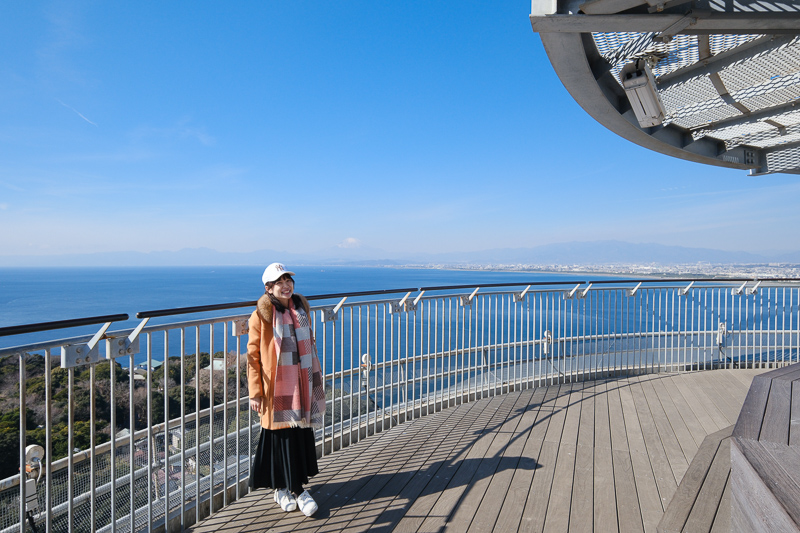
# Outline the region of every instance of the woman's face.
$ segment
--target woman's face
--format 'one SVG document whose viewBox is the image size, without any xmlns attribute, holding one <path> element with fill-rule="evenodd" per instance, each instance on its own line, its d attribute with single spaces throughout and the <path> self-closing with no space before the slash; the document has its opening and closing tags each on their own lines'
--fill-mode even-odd
<svg viewBox="0 0 800 533">
<path fill-rule="evenodd" d="M 287 306 L 289 305 L 289 300 L 293 294 L 294 283 L 288 274 L 283 274 L 268 291 L 276 298 L 280 301 L 282 305 Z"/>
</svg>

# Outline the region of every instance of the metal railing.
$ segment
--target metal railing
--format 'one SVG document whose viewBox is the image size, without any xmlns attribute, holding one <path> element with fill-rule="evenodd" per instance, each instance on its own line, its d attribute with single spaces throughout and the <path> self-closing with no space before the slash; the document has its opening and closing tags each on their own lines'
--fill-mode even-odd
<svg viewBox="0 0 800 533">
<path fill-rule="evenodd" d="M 317 432 L 318 453 L 324 455 L 400 423 L 465 401 L 547 384 L 653 372 L 782 365 L 797 361 L 800 342 L 800 285 L 794 280 L 623 280 L 473 287 L 438 287 L 310 297 L 312 309 L 317 346 L 325 377 L 327 408 L 324 428 Z M 94 317 L 104 324 L 94 336 L 73 337 L 0 350 L 0 379 L 19 378 L 17 452 L 20 469 L 0 481 L 0 533 L 22 531 L 178 531 L 202 519 L 246 493 L 251 458 L 260 432 L 259 421 L 248 408 L 245 347 L 248 314 L 148 326 L 149 317 L 189 312 L 181 309 L 137 313 L 142 322 L 133 330 L 110 331 L 109 317 Z M 253 305 L 248 303 L 211 305 L 217 310 Z M 0 432 L 14 433 L 6 418 L 0 419 Z M 1 335 L 20 333 L 15 328 L 3 328 Z"/>
</svg>

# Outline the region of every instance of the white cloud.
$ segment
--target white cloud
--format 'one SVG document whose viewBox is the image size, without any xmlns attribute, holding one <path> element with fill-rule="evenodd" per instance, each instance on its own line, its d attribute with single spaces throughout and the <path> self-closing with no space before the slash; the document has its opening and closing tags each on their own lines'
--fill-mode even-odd
<svg viewBox="0 0 800 533">
<path fill-rule="evenodd" d="M 59 99 L 57 99 L 58 103 L 74 112 L 81 118 L 87 122 L 95 126 L 97 126 L 97 124 L 90 120 L 81 113 L 75 109 L 75 108 L 66 104 L 62 101 Z"/>
<path fill-rule="evenodd" d="M 357 239 L 353 237 L 349 237 L 337 245 L 340 248 L 357 248 L 361 246 L 361 242 Z"/>
</svg>

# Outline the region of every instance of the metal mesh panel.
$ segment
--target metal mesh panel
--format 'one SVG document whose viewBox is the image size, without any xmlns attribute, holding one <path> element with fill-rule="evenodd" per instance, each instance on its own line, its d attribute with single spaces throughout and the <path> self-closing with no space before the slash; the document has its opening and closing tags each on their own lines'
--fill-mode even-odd
<svg viewBox="0 0 800 533">
<path fill-rule="evenodd" d="M 671 121 L 680 126 L 689 129 L 737 116 L 741 115 L 741 112 L 733 106 L 726 103 L 719 97 L 718 99 L 689 106 L 672 115 Z"/>
<path fill-rule="evenodd" d="M 683 83 L 675 85 L 664 90 L 659 93 L 667 114 L 674 118 L 682 116 L 679 112 L 684 109 L 691 107 L 692 110 L 699 110 L 703 107 L 697 107 L 705 104 L 710 107 L 709 102 L 720 101 L 713 106 L 725 105 L 710 80 L 706 77 L 698 77 Z"/>
<path fill-rule="evenodd" d="M 653 70 L 654 76 L 663 76 L 684 67 L 695 64 L 699 59 L 699 54 L 696 35 L 676 35 L 670 43 L 653 42 L 654 33 L 617 32 L 615 33 L 592 33 L 593 37 L 599 52 L 612 66 L 612 72 L 615 79 L 619 81 L 619 73 L 624 64 L 632 60 L 649 54 L 663 57 Z M 761 35 L 711 35 L 709 38 L 712 55 L 716 55 L 739 46 L 752 40 L 761 37 Z"/>
<path fill-rule="evenodd" d="M 771 147 L 800 140 L 800 126 L 790 126 L 786 128 L 785 133 L 781 133 L 777 128 L 768 124 L 763 124 L 769 128 L 760 132 L 733 138 L 725 141 L 727 149 L 743 144 L 756 147 L 763 148 Z M 715 138 L 719 136 L 715 131 Z"/>
<path fill-rule="evenodd" d="M 718 34 L 714 35 L 709 35 L 709 40 L 710 50 L 712 55 L 717 55 L 728 50 L 735 48 L 755 39 L 759 38 L 763 35 L 756 34 L 746 35 L 723 35 Z"/>
<path fill-rule="evenodd" d="M 720 72 L 720 77 L 731 94 L 735 92 L 786 76 L 790 76 L 797 73 L 800 68 L 800 41 L 796 39 L 777 50 L 766 51 L 730 66 Z"/>
<path fill-rule="evenodd" d="M 727 141 L 737 139 L 737 143 L 733 146 L 740 144 L 750 144 L 742 140 L 747 138 L 747 136 L 775 130 L 775 126 L 762 122 L 755 122 L 746 124 L 733 126 L 726 128 L 715 129 L 712 133 L 707 130 L 697 130 L 692 132 L 693 139 L 698 139 L 710 134 L 715 138 Z"/>
<path fill-rule="evenodd" d="M 779 172 L 797 169 L 800 165 L 800 147 L 796 147 L 767 154 L 767 163 L 768 167 L 771 172 Z"/>
</svg>

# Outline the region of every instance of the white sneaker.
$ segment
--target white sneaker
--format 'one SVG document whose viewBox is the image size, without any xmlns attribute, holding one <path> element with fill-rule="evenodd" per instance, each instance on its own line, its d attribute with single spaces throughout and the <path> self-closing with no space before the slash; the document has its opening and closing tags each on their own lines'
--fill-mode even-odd
<svg viewBox="0 0 800 533">
<path fill-rule="evenodd" d="M 299 507 L 303 514 L 309 517 L 313 515 L 318 509 L 318 506 L 314 500 L 306 490 L 300 495 L 298 496 L 296 500 Z"/>
<path fill-rule="evenodd" d="M 274 492 L 274 499 L 276 503 L 280 506 L 283 511 L 288 512 L 294 511 L 297 507 L 297 502 L 291 492 L 287 489 L 276 489 Z"/>
</svg>

